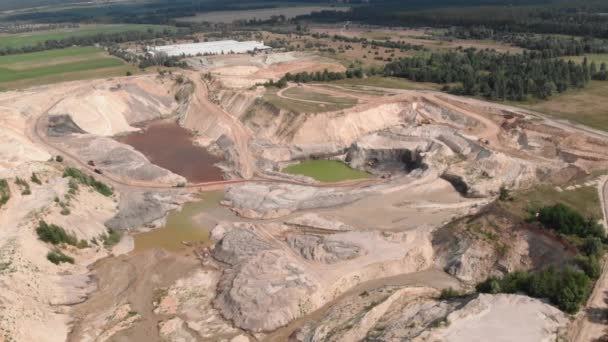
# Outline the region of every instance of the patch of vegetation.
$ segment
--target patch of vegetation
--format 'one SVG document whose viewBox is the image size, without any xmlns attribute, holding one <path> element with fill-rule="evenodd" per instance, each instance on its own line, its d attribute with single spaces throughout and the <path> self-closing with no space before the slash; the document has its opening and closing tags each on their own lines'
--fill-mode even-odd
<svg viewBox="0 0 608 342">
<path fill-rule="evenodd" d="M 68 263 L 73 264 L 75 260 L 71 257 L 67 255 L 65 255 L 62 251 L 58 249 L 54 249 L 54 250 L 48 252 L 47 255 L 47 259 L 51 262 L 57 265 L 63 263 Z"/>
<path fill-rule="evenodd" d="M 123 234 L 119 231 L 111 229 L 108 229 L 107 234 L 103 234 L 101 237 L 103 243 L 106 248 L 110 248 L 115 245 L 119 242 Z"/>
<path fill-rule="evenodd" d="M 505 201 L 512 201 L 513 199 L 513 198 L 509 189 L 508 190 L 505 186 L 501 186 L 499 190 L 499 200 L 504 202 Z"/>
<path fill-rule="evenodd" d="M 585 186 L 569 190 L 558 191 L 553 185 L 539 185 L 532 189 L 523 191 L 512 192 L 513 201 L 500 202 L 500 205 L 517 216 L 524 218 L 531 215 L 535 215 L 543 207 L 561 203 L 571 207 L 585 217 L 601 217 L 602 213 L 597 188 L 593 186 Z"/>
<path fill-rule="evenodd" d="M 56 161 L 60 163 L 62 163 L 64 159 L 63 158 L 61 155 L 57 155 L 55 158 L 55 162 Z"/>
<path fill-rule="evenodd" d="M 33 172 L 30 179 L 32 182 L 37 184 L 40 185 L 42 184 L 41 180 L 40 180 L 35 172 Z"/>
<path fill-rule="evenodd" d="M 446 90 L 456 95 L 481 96 L 493 100 L 525 101 L 529 98 L 546 99 L 557 93 L 561 93 L 569 89 L 578 89 L 584 87 L 592 78 L 599 79 L 601 71 L 593 70 L 589 63 L 578 64 L 557 59 L 545 58 L 539 53 L 513 54 L 482 51 L 467 49 L 464 53 L 458 52 L 434 53 L 429 57 L 419 57 L 403 58 L 387 64 L 385 68 L 385 75 L 405 78 L 415 81 L 430 82 L 447 85 Z M 453 87 L 448 85 L 455 82 L 459 84 Z"/>
<path fill-rule="evenodd" d="M 0 179 L 0 207 L 1 207 L 7 203 L 10 198 L 10 188 L 7 180 L 5 179 Z"/>
<path fill-rule="evenodd" d="M 288 166 L 281 171 L 287 173 L 307 176 L 322 182 L 337 182 L 347 180 L 368 178 L 370 176 L 368 173 L 351 168 L 342 162 L 330 160 L 311 160 Z"/>
<path fill-rule="evenodd" d="M 15 183 L 18 185 L 21 190 L 21 194 L 24 195 L 31 195 L 31 190 L 29 185 L 26 180 L 19 178 L 21 177 L 16 177 L 15 179 Z"/>
<path fill-rule="evenodd" d="M 592 236 L 586 238 L 580 249 L 585 255 L 590 256 L 597 256 L 602 254 L 603 252 L 603 244 L 601 239 L 597 237 Z"/>
<path fill-rule="evenodd" d="M 341 97 L 333 96 L 313 91 L 308 89 L 296 88 L 290 88 L 282 94 L 290 99 L 308 101 L 323 102 L 329 105 L 353 106 L 357 103 L 356 99 L 348 97 Z"/>
<path fill-rule="evenodd" d="M 467 294 L 466 293 L 462 293 L 456 290 L 451 287 L 443 289 L 442 289 L 441 293 L 439 297 L 440 300 L 447 300 L 461 298 L 467 296 Z"/>
<path fill-rule="evenodd" d="M 562 119 L 566 119 L 576 123 L 583 124 L 594 128 L 608 131 L 608 104 L 606 99 L 608 98 L 608 82 L 598 81 L 592 81 L 583 89 L 573 89 L 552 97 L 546 101 L 528 101 L 518 105 L 547 115 Z"/>
<path fill-rule="evenodd" d="M 597 280 L 601 273 L 601 266 L 595 254 L 590 256 L 577 256 L 574 260 L 574 264 L 584 272 L 590 279 Z"/>
<path fill-rule="evenodd" d="M 63 228 L 54 224 L 49 224 L 42 220 L 41 220 L 36 230 L 39 239 L 43 241 L 51 244 L 56 245 L 63 243 L 68 244 L 74 246 L 78 246 L 78 241 L 75 235 L 69 233 Z"/>
<path fill-rule="evenodd" d="M 72 167 L 64 169 L 63 177 L 70 177 L 76 180 L 80 183 L 91 187 L 101 194 L 105 196 L 109 197 L 113 195 L 113 190 L 106 184 L 96 180 L 93 176 L 88 175 L 84 173 L 80 170 Z"/>
<path fill-rule="evenodd" d="M 69 47 L 71 48 L 13 55 L 0 56 L 0 84 L 8 88 L 17 88 L 30 85 L 43 84 L 68 80 L 89 78 L 96 73 L 104 77 L 116 75 L 124 75 L 126 70 L 136 70 L 135 66 L 130 66 L 118 58 L 110 56 L 102 49 L 91 47 Z"/>
<path fill-rule="evenodd" d="M 372 76 L 361 79 L 348 79 L 332 82 L 332 84 L 347 86 L 365 86 L 383 88 L 394 89 L 417 90 L 415 89 L 430 90 L 439 90 L 440 86 L 434 83 L 415 82 L 402 78 L 376 76 Z"/>
<path fill-rule="evenodd" d="M 538 273 L 522 272 L 513 272 L 508 274 L 501 278 L 491 277 L 476 286 L 478 292 L 495 294 L 498 293 L 513 293 L 522 292 L 532 297 L 539 298 L 545 298 L 562 310 L 569 313 L 576 313 L 585 302 L 589 296 L 591 291 L 591 279 L 584 273 L 572 267 L 567 267 L 560 270 L 551 267 Z"/>
<path fill-rule="evenodd" d="M 582 238 L 590 237 L 605 238 L 604 228 L 593 218 L 584 218 L 579 212 L 564 204 L 560 203 L 554 205 L 542 207 L 538 214 L 537 219 L 545 228 L 552 229 L 562 234 L 569 235 L 575 235 Z"/>
</svg>

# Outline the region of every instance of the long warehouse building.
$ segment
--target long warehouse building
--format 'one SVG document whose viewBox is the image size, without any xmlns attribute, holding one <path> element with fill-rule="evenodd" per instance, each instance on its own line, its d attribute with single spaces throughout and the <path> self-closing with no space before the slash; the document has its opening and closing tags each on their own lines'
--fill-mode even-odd
<svg viewBox="0 0 608 342">
<path fill-rule="evenodd" d="M 200 54 L 205 55 L 214 55 L 236 53 L 244 53 L 271 49 L 271 47 L 265 46 L 263 42 L 253 41 L 245 41 L 241 42 L 233 40 L 225 40 L 223 41 L 219 41 L 195 43 L 170 45 L 151 47 L 148 50 L 153 53 L 163 52 L 170 56 L 192 56 Z"/>
</svg>

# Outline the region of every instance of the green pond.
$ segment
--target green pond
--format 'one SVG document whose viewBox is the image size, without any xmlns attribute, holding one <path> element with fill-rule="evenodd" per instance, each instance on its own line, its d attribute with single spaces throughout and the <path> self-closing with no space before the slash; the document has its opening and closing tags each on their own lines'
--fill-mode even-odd
<svg viewBox="0 0 608 342">
<path fill-rule="evenodd" d="M 175 210 L 169 213 L 165 226 L 135 235 L 134 240 L 135 244 L 134 251 L 139 252 L 154 248 L 161 248 L 170 251 L 177 251 L 187 248 L 181 242 L 201 243 L 208 247 L 211 243 L 209 234 L 211 227 L 207 227 L 197 223 L 194 219 L 195 216 L 207 210 L 217 207 L 223 195 L 221 191 L 205 193 L 199 201 L 192 202 L 184 204 L 180 211 Z"/>
<path fill-rule="evenodd" d="M 286 173 L 307 176 L 322 182 L 336 182 L 348 180 L 368 178 L 371 174 L 358 170 L 354 169 L 339 161 L 329 160 L 311 160 L 309 161 L 305 161 L 298 164 L 291 165 L 281 170 Z"/>
</svg>

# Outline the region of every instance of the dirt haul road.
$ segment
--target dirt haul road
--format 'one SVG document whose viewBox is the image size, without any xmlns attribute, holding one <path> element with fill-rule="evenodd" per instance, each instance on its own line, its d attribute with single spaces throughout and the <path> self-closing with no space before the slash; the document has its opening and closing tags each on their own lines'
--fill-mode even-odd
<svg viewBox="0 0 608 342">
<path fill-rule="evenodd" d="M 608 256 L 604 256 L 602 266 L 603 271 L 595 286 L 586 306 L 581 311 L 572 325 L 571 341 L 578 342 L 601 341 L 606 337 L 608 330 Z M 603 221 L 605 229 L 608 229 L 607 223 L 608 217 L 608 208 L 607 204 L 608 198 L 608 176 L 603 178 L 598 187 L 604 216 Z"/>
<path fill-rule="evenodd" d="M 106 182 L 111 185 L 119 191 L 130 190 L 153 190 L 174 189 L 175 186 L 153 182 L 135 181 L 131 179 L 124 179 L 107 173 L 99 174 L 93 172 L 88 164 L 71 153 L 52 144 L 45 137 L 44 132 L 44 122 L 47 117 L 49 112 L 63 99 L 59 99 L 29 123 L 29 129 L 25 131 L 29 139 L 33 142 L 44 147 L 52 154 L 61 155 L 64 159 L 64 164 L 73 166 L 81 169 L 91 175 Z M 365 186 L 375 183 L 376 180 L 372 179 L 351 180 L 333 183 L 311 184 L 301 182 L 271 178 L 263 177 L 257 177 L 249 179 L 241 179 L 218 181 L 206 182 L 194 184 L 189 184 L 179 189 L 195 191 L 214 191 L 222 189 L 228 185 L 251 182 L 268 182 L 281 183 L 310 186 L 322 188 L 336 187 L 345 188 Z M 239 144 L 247 144 L 248 139 L 246 141 L 242 134 L 243 140 L 240 140 Z"/>
</svg>

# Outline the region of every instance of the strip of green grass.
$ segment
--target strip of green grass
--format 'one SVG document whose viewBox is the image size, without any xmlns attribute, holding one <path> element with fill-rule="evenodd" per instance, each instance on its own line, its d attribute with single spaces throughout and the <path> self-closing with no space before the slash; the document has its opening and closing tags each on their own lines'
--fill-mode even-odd
<svg viewBox="0 0 608 342">
<path fill-rule="evenodd" d="M 320 113 L 340 110 L 352 107 L 352 105 L 338 104 L 333 104 L 329 105 L 316 103 L 307 102 L 282 98 L 278 96 L 274 93 L 268 92 L 262 99 L 280 109 L 286 110 L 295 113 Z"/>
<path fill-rule="evenodd" d="M 339 161 L 323 160 L 312 160 L 289 166 L 283 169 L 283 172 L 291 174 L 302 175 L 310 177 L 322 182 L 336 182 L 355 179 L 362 179 L 370 177 L 368 173 L 351 168 Z"/>
<path fill-rule="evenodd" d="M 316 101 L 325 102 L 331 104 L 341 105 L 348 106 L 352 106 L 356 104 L 357 100 L 353 98 L 332 96 L 312 91 L 307 89 L 297 88 L 290 88 L 283 93 L 284 96 L 295 99 L 299 99 L 307 101 Z"/>
<path fill-rule="evenodd" d="M 126 32 L 138 32 L 145 31 L 149 29 L 160 31 L 166 29 L 170 29 L 174 30 L 175 28 L 170 26 L 154 25 L 124 24 L 116 25 L 92 25 L 82 26 L 78 28 L 50 30 L 46 31 L 39 31 L 9 35 L 5 36 L 0 36 L 0 48 L 20 48 L 28 46 L 34 46 L 49 40 L 59 40 L 72 37 L 79 37 L 90 36 L 98 34 L 110 34 Z"/>
<path fill-rule="evenodd" d="M 29 53 L 22 54 L 1 56 L 0 59 L 0 65 L 7 65 L 19 63 L 19 64 L 28 63 L 32 63 L 48 61 L 52 59 L 56 59 L 68 57 L 92 55 L 102 52 L 103 50 L 93 47 L 71 47 L 73 48 L 60 49 Z"/>
<path fill-rule="evenodd" d="M 111 58 L 101 58 L 73 63 L 55 65 L 46 67 L 41 67 L 17 71 L 4 68 L 0 68 L 0 82 L 7 82 L 25 79 L 29 79 L 70 72 L 81 71 L 104 68 L 115 67 L 123 65 L 123 62 L 117 59 Z"/>
<path fill-rule="evenodd" d="M 374 76 L 361 79 L 354 78 L 336 81 L 330 83 L 332 84 L 350 86 L 368 86 L 373 87 L 393 89 L 416 90 L 418 89 L 423 90 L 439 90 L 442 86 L 432 83 L 427 83 L 415 82 L 402 78 Z"/>
</svg>

